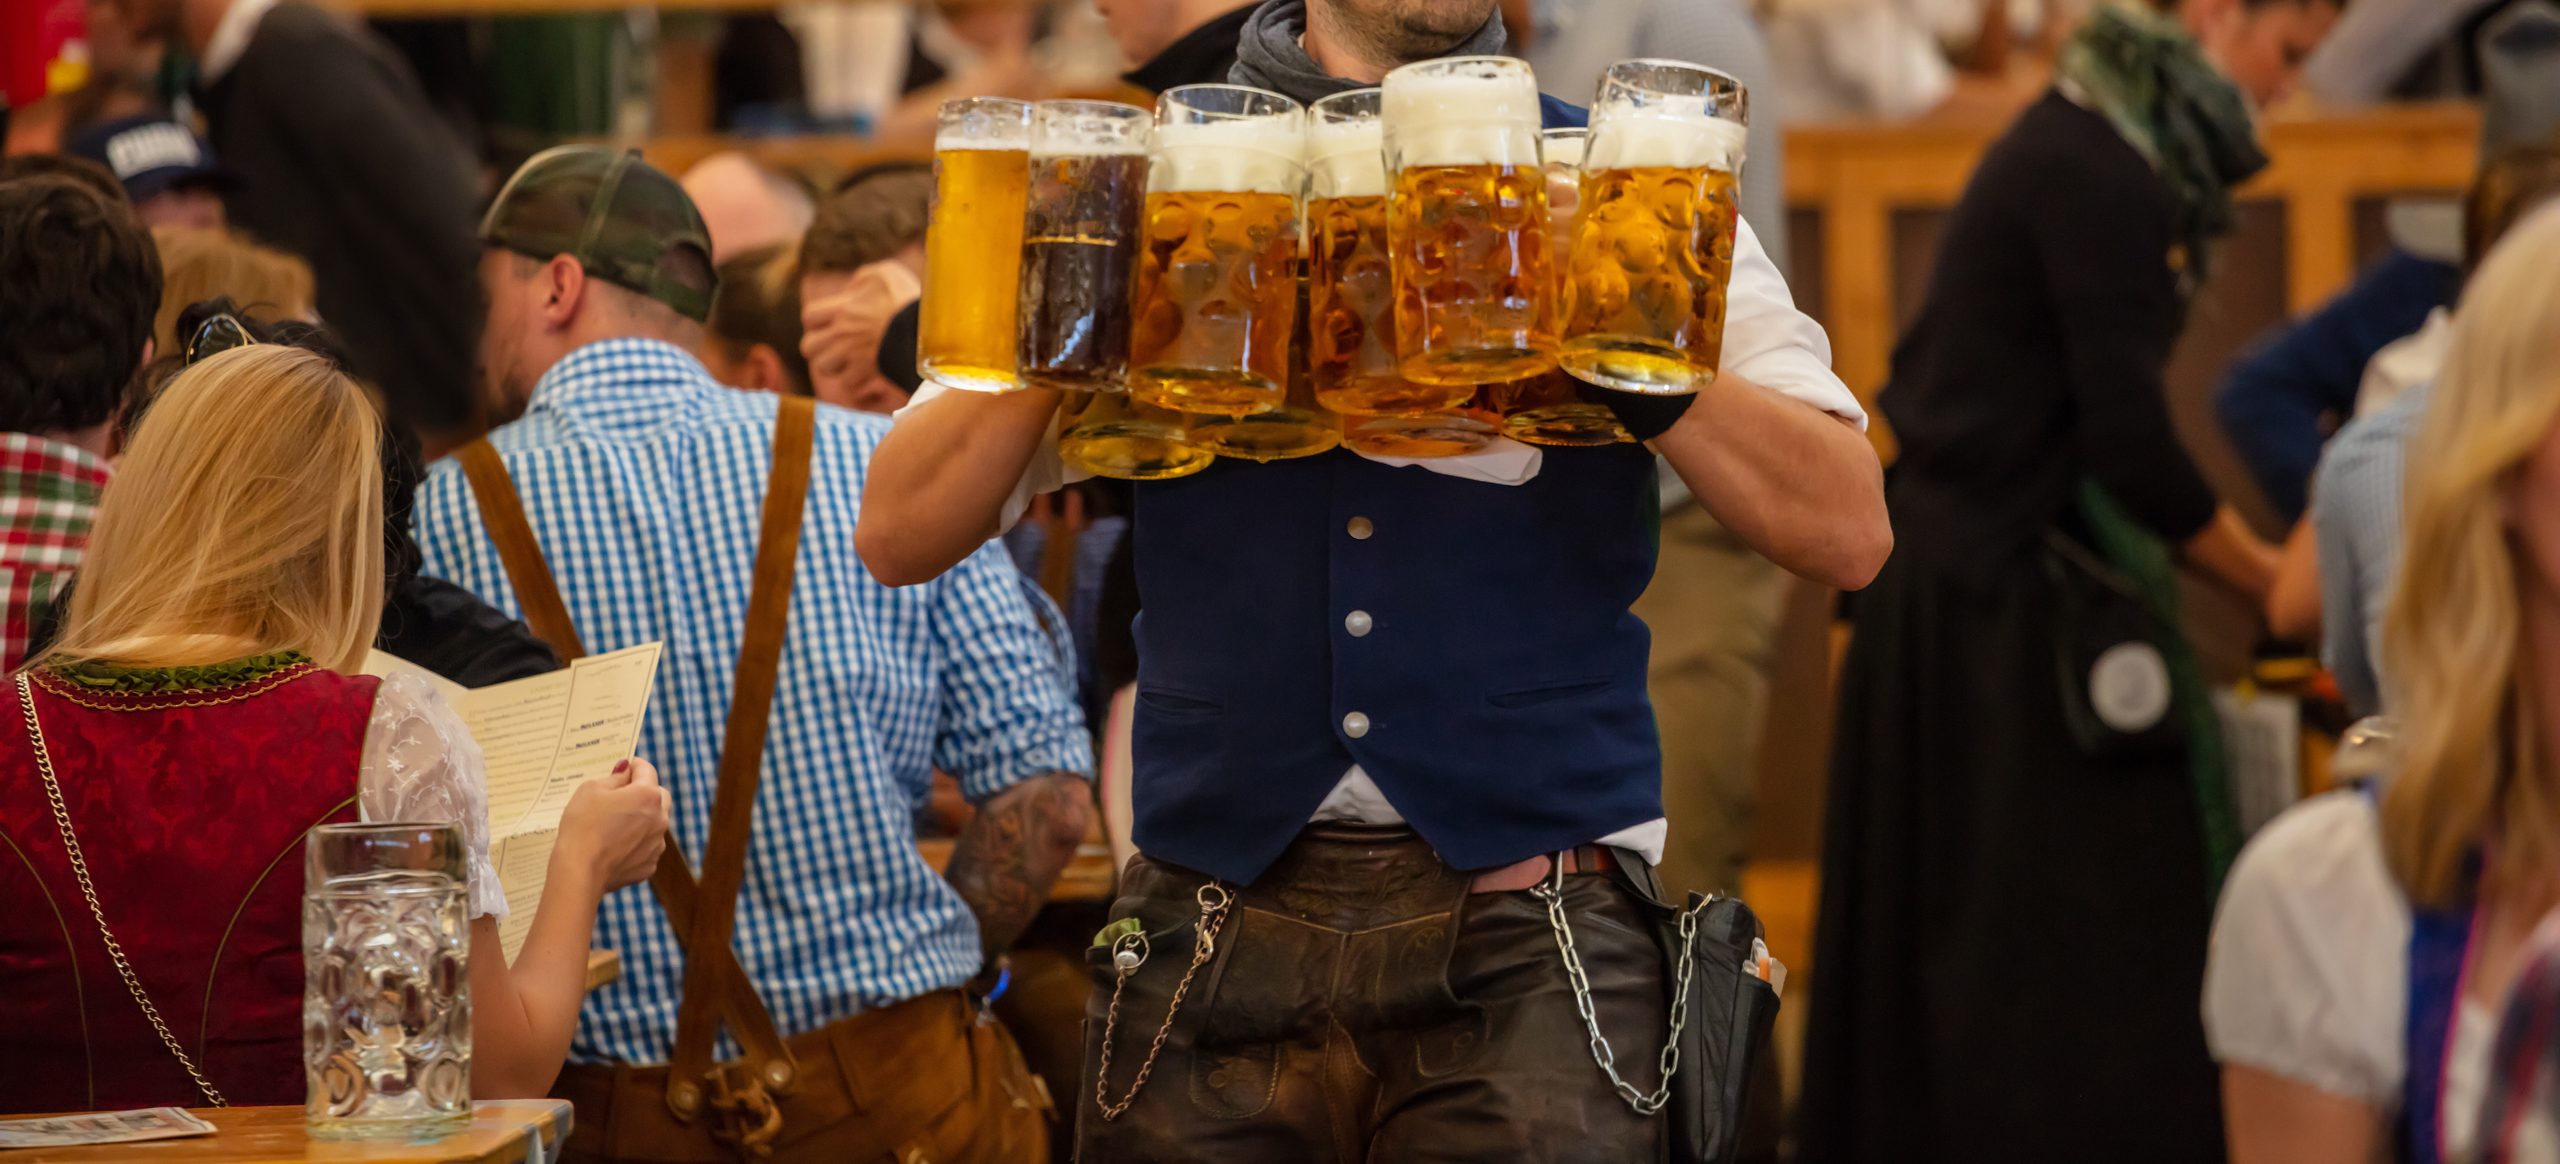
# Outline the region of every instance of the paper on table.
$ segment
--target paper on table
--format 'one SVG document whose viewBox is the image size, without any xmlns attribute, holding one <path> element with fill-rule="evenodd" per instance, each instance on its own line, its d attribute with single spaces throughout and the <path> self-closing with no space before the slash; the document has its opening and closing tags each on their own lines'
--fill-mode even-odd
<svg viewBox="0 0 2560 1164">
<path fill-rule="evenodd" d="M 217 1130 L 210 1124 L 180 1108 L 168 1107 L 128 1111 L 0 1120 L 0 1150 L 120 1143 L 208 1135 Z"/>
<path fill-rule="evenodd" d="M 578 783 L 610 772 L 615 765 L 633 755 L 662 649 L 654 642 L 577 660 L 558 671 L 476 689 L 465 689 L 437 679 L 439 689 L 470 729 L 486 760 L 492 857 L 509 903 L 509 915 L 500 932 L 510 962 L 521 948 L 542 890 L 560 818 Z M 398 661 L 377 653 L 366 662 L 367 673 L 381 674 Z"/>
</svg>

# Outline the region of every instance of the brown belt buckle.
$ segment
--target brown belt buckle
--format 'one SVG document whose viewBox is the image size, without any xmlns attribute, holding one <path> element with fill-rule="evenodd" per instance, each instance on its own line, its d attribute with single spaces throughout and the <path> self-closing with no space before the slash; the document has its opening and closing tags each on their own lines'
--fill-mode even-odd
<svg viewBox="0 0 2560 1164">
<path fill-rule="evenodd" d="M 758 1160 L 769 1157 L 784 1122 L 777 1102 L 790 1083 L 790 1065 L 776 1060 L 765 1073 L 751 1070 L 743 1061 L 716 1065 L 703 1076 L 708 1088 L 706 1129 L 713 1139 L 734 1151 L 741 1159 Z M 768 1081 L 767 1073 L 779 1076 Z"/>
</svg>

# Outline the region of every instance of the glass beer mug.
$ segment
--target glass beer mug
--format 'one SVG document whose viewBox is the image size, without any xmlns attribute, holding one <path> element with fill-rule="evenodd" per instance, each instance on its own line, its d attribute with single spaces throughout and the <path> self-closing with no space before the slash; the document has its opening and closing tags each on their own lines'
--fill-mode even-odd
<svg viewBox="0 0 2560 1164">
<path fill-rule="evenodd" d="M 1021 264 L 1032 106 L 1024 101 L 982 97 L 945 101 L 940 110 L 933 165 L 934 185 L 926 243 L 926 276 L 918 323 L 918 368 L 925 377 L 952 387 L 987 392 L 1008 392 L 1022 387 L 1017 371 L 1017 281 Z"/>
<path fill-rule="evenodd" d="M 1159 99 L 1144 210 L 1144 242 L 1138 271 L 1130 390 L 1150 404 L 1199 414 L 1250 415 L 1281 402 L 1298 306 L 1293 268 L 1299 247 L 1298 196 L 1304 181 L 1304 118 L 1299 103 L 1276 93 L 1234 85 L 1189 85 L 1167 90 Z"/>
<path fill-rule="evenodd" d="M 1593 446 L 1632 441 L 1632 437 L 1606 404 L 1586 399 L 1576 379 L 1553 368 L 1530 377 L 1480 390 L 1480 399 L 1502 419 L 1505 435 L 1525 443 L 1554 447 Z M 1578 204 L 1581 166 L 1587 139 L 1586 129 L 1563 128 L 1544 131 L 1542 144 L 1550 197 L 1560 213 L 1571 213 Z"/>
<path fill-rule="evenodd" d="M 1189 430 L 1191 441 L 1222 456 L 1264 463 L 1311 456 L 1330 451 L 1342 441 L 1339 419 L 1316 403 L 1304 341 L 1289 343 L 1283 400 L 1248 416 L 1192 415 Z M 1289 279 L 1293 292 L 1302 302 L 1307 292 L 1307 280 L 1300 275 Z"/>
<path fill-rule="evenodd" d="M 1125 391 L 1131 338 L 1131 308 L 1152 117 L 1146 110 L 1113 102 L 1047 101 L 1033 106 L 1017 305 L 1019 374 L 1028 383 L 1048 388 L 1116 394 Z"/>
<path fill-rule="evenodd" d="M 1739 81 L 1713 70 L 1676 61 L 1634 60 L 1612 65 L 1604 75 L 1591 113 L 1589 142 L 1581 173 L 1580 206 L 1567 250 L 1560 366 L 1576 377 L 1599 387 L 1644 394 L 1692 393 L 1714 377 L 1720 361 L 1728 286 L 1738 225 L 1737 181 L 1746 139 L 1747 93 Z"/>
<path fill-rule="evenodd" d="M 308 1084 L 305 1115 L 311 1136 L 326 1139 L 427 1139 L 457 1131 L 469 1122 L 471 1107 L 472 1018 L 468 971 L 467 875 L 463 836 L 453 824 L 324 824 L 312 830 L 305 846 L 303 1056 Z"/>
<path fill-rule="evenodd" d="M 1101 477 L 1137 481 L 1174 479 L 1202 471 L 1215 459 L 1211 451 L 1196 444 L 1189 430 L 1193 417 L 1144 403 L 1129 393 L 1068 392 L 1062 400 L 1058 416 L 1060 457 L 1067 466 Z"/>
<path fill-rule="evenodd" d="M 1417 384 L 1400 373 L 1388 231 L 1388 184 L 1380 112 L 1380 89 L 1367 88 L 1325 97 L 1310 107 L 1308 134 L 1309 199 L 1306 213 L 1310 265 L 1308 358 L 1317 402 L 1343 415 L 1419 414 L 1457 406 L 1473 395 L 1471 386 Z"/>
<path fill-rule="evenodd" d="M 1400 368 L 1405 378 L 1422 384 L 1471 386 L 1520 379 L 1554 367 L 1557 345 L 1548 203 L 1539 147 L 1541 106 L 1530 68 L 1516 58 L 1458 57 L 1408 64 L 1387 74 L 1380 86 L 1384 140 L 1393 181 L 1389 230 Z"/>
</svg>

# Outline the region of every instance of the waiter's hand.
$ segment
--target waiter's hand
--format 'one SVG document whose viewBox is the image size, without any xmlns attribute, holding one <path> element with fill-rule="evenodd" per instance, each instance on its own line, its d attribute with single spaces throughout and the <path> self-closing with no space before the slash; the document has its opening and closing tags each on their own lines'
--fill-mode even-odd
<svg viewBox="0 0 2560 1164">
<path fill-rule="evenodd" d="M 878 373 L 882 336 L 891 319 L 921 296 L 921 282 L 906 263 L 893 259 L 877 262 L 841 277 L 811 276 L 803 279 L 802 353 L 809 361 L 813 394 L 821 401 L 862 411 L 889 413 L 906 403 L 907 392 Z"/>
</svg>

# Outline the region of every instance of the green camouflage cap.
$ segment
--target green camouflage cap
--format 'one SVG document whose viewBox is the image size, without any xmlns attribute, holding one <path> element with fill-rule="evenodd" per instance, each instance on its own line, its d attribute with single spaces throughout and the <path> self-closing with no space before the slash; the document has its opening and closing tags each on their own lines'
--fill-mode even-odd
<svg viewBox="0 0 2560 1164">
<path fill-rule="evenodd" d="M 689 197 L 672 177 L 641 160 L 640 153 L 589 144 L 551 148 L 529 159 L 501 190 L 478 228 L 481 242 L 544 260 L 563 254 L 577 258 L 588 274 L 643 294 L 698 322 L 708 319 L 716 283 L 707 228 Z"/>
</svg>

